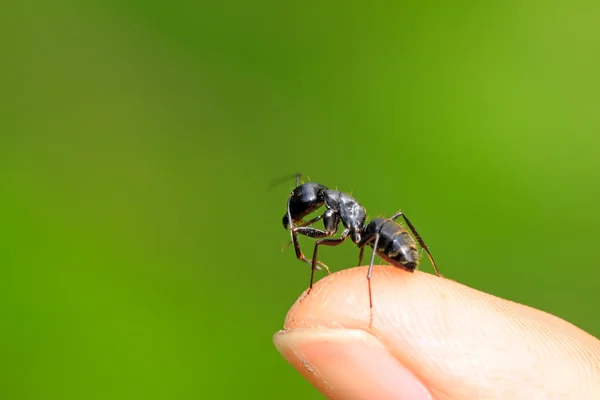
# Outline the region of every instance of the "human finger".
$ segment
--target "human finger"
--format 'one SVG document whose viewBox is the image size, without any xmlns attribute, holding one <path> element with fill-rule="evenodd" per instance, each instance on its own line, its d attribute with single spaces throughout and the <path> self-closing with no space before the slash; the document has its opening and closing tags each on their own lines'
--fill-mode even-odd
<svg viewBox="0 0 600 400">
<path fill-rule="evenodd" d="M 478 291 L 450 280 L 419 272 L 410 273 L 388 266 L 376 266 L 371 280 L 373 305 L 373 328 L 369 329 L 370 311 L 365 266 L 341 271 L 321 280 L 307 296 L 302 295 L 287 315 L 284 331 L 275 335 L 275 342 L 286 358 L 302 360 L 296 367 L 309 372 L 315 385 L 330 398 L 352 398 L 337 396 L 336 389 L 321 383 L 334 373 L 328 366 L 335 357 L 346 357 L 345 365 L 356 365 L 359 359 L 352 361 L 352 345 L 336 345 L 337 350 L 328 357 L 316 357 L 311 345 L 311 337 L 327 336 L 325 329 L 363 331 L 383 347 L 387 353 L 436 399 L 550 399 L 591 399 L 600 398 L 600 341 L 566 321 L 541 311 Z M 350 368 L 348 373 L 336 377 L 336 387 L 343 387 L 343 382 L 357 386 L 352 393 L 362 393 L 359 388 L 382 386 L 372 375 L 364 375 L 367 379 L 360 378 Z M 394 386 L 393 375 L 381 374 L 388 377 L 390 387 Z M 317 340 L 314 348 L 324 349 L 325 345 Z M 326 375 L 313 374 L 309 371 L 326 371 Z M 355 398 L 385 398 L 376 396 Z"/>
</svg>

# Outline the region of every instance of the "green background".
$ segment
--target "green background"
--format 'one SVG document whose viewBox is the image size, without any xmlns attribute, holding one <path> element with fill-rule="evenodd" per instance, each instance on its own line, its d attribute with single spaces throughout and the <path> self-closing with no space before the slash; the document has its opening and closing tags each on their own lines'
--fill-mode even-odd
<svg viewBox="0 0 600 400">
<path fill-rule="evenodd" d="M 270 180 L 300 171 L 315 181 L 352 193 L 367 207 L 370 217 L 405 210 L 431 248 L 443 274 L 472 287 L 553 313 L 599 336 L 600 239 L 600 56 L 598 51 L 600 3 L 588 1 L 384 2 L 367 4 L 173 1 L 44 2 L 33 0 L 3 4 L 0 19 L 0 397 L 4 399 L 80 399 L 319 398 L 319 394 L 291 368 L 272 346 L 272 334 L 281 328 L 287 310 L 308 284 L 309 269 L 280 247 L 290 238 L 280 224 L 293 180 L 267 192 Z M 355 265 L 358 250 L 351 244 L 323 250 L 321 257 L 334 271 Z M 302 241 L 310 255 L 310 239 Z"/>
</svg>

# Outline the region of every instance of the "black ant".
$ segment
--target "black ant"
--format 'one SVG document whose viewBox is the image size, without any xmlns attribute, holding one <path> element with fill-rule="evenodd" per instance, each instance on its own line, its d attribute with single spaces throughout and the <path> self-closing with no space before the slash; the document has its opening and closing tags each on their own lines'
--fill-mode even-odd
<svg viewBox="0 0 600 400">
<path fill-rule="evenodd" d="M 434 260 L 428 248 L 410 221 L 403 212 L 399 211 L 388 219 L 382 218 L 373 219 L 365 226 L 366 210 L 349 194 L 329 189 L 324 185 L 314 182 L 299 184 L 301 174 L 296 174 L 296 186 L 288 199 L 287 211 L 282 220 L 284 228 L 290 230 L 297 258 L 311 265 L 311 278 L 308 294 L 312 288 L 314 280 L 314 272 L 319 265 L 325 267 L 329 274 L 329 268 L 317 259 L 319 245 L 338 246 L 349 237 L 360 249 L 358 266 L 362 263 L 365 247 L 368 245 L 373 248 L 367 276 L 369 287 L 370 306 L 372 309 L 371 286 L 370 281 L 372 273 L 375 253 L 390 264 L 413 273 L 418 268 L 419 256 L 415 241 L 406 229 L 395 221 L 401 216 L 421 247 L 425 250 L 437 276 L 441 276 Z M 312 260 L 308 260 L 301 251 L 296 234 L 301 234 L 317 239 Z M 324 205 L 327 211 L 307 222 L 302 218 Z M 325 230 L 308 227 L 323 218 Z M 346 227 L 339 238 L 329 238 L 337 233 L 340 222 Z"/>
</svg>

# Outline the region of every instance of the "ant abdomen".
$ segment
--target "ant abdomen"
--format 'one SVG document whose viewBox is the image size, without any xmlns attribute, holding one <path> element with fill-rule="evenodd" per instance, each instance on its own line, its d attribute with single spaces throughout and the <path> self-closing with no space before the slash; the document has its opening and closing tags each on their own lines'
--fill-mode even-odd
<svg viewBox="0 0 600 400">
<path fill-rule="evenodd" d="M 412 236 L 400 225 L 394 221 L 388 219 L 378 218 L 373 220 L 367 225 L 363 239 L 363 243 L 358 244 L 361 246 L 368 242 L 369 246 L 373 247 L 374 243 L 372 239 L 375 235 L 379 234 L 379 238 L 376 251 L 382 259 L 395 266 L 409 271 L 413 271 L 418 267 L 419 255 L 418 250 L 415 242 Z"/>
<path fill-rule="evenodd" d="M 415 243 L 413 239 L 407 231 L 402 230 L 394 235 L 384 252 L 389 258 L 396 262 L 392 263 L 396 265 L 400 264 L 404 268 L 412 271 L 416 269 L 419 261 L 419 254 Z"/>
</svg>

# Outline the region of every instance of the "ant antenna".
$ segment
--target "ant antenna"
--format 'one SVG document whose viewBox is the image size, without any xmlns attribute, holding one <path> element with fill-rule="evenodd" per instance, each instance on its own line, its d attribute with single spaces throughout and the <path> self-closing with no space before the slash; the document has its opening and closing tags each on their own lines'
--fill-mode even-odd
<svg viewBox="0 0 600 400">
<path fill-rule="evenodd" d="M 290 208 L 290 203 L 291 197 L 292 196 L 288 197 L 287 206 L 287 213 L 289 228 L 291 240 L 292 242 L 294 239 L 294 228 L 291 215 Z"/>
<path fill-rule="evenodd" d="M 299 186 L 299 182 L 300 178 L 303 174 L 299 172 L 292 175 L 288 175 L 281 177 L 273 179 L 269 184 L 267 188 L 267 191 L 269 191 L 280 185 L 285 182 L 290 180 L 293 178 L 297 179 L 296 180 L 296 187 Z"/>
<path fill-rule="evenodd" d="M 282 252 L 286 250 L 286 249 L 294 242 L 290 240 L 290 241 L 287 242 L 282 245 Z"/>
</svg>

